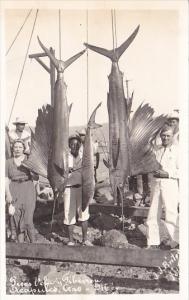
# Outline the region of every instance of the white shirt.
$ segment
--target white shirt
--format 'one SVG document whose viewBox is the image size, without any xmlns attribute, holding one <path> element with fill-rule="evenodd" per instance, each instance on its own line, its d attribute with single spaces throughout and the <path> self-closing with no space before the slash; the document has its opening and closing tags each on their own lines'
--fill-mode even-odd
<svg viewBox="0 0 189 300">
<path fill-rule="evenodd" d="M 179 179 L 179 157 L 178 146 L 176 145 L 172 145 L 168 147 L 164 147 L 161 145 L 155 150 L 154 151 L 157 160 L 161 165 L 163 170 L 167 172 L 169 174 L 169 178 L 178 179 Z"/>
<path fill-rule="evenodd" d="M 69 173 L 69 178 L 68 185 L 70 185 L 81 184 L 82 182 L 82 168 L 81 170 L 82 164 L 82 157 L 80 152 L 76 158 L 70 153 L 69 156 L 69 168 L 72 168 L 73 170 L 73 171 L 70 175 Z"/>
</svg>

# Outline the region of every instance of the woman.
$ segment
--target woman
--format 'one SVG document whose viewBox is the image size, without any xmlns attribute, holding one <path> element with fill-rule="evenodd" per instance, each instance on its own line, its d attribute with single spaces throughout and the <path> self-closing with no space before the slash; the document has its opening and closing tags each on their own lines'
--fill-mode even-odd
<svg viewBox="0 0 189 300">
<path fill-rule="evenodd" d="M 12 149 L 13 151 L 13 157 L 6 161 L 6 200 L 8 204 L 12 203 L 15 208 L 15 212 L 13 217 L 17 236 L 19 242 L 24 242 L 27 235 L 31 243 L 35 241 L 35 231 L 33 221 L 33 216 L 35 208 L 36 200 L 36 194 L 35 187 L 33 181 L 33 177 L 31 173 L 27 168 L 22 165 L 22 163 L 26 158 L 25 153 L 25 146 L 23 140 L 14 141 Z"/>
</svg>

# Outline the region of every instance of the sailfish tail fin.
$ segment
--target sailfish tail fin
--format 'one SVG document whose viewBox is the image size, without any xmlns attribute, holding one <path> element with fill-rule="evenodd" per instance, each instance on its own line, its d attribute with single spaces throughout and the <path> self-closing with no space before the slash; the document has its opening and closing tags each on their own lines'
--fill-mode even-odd
<svg viewBox="0 0 189 300">
<path fill-rule="evenodd" d="M 62 72 L 70 65 L 82 55 L 86 50 L 85 48 L 83 51 L 81 51 L 67 60 L 65 62 L 57 59 L 55 57 L 50 51 L 50 50 L 46 48 L 40 40 L 38 36 L 37 39 L 38 37 L 38 41 L 41 47 L 50 59 L 54 66 L 57 70 L 57 71 Z"/>
<path fill-rule="evenodd" d="M 64 70 L 76 60 L 82 55 L 85 53 L 86 49 L 85 49 L 81 51 L 64 62 Z"/>
<path fill-rule="evenodd" d="M 37 37 L 38 41 L 41 47 L 46 54 L 48 56 L 55 67 L 57 70 L 59 63 L 59 62 L 55 57 L 50 51 L 48 48 L 46 48 L 40 40 L 38 36 Z"/>
<path fill-rule="evenodd" d="M 117 48 L 112 50 L 108 50 L 104 48 L 99 47 L 91 45 L 87 43 L 84 43 L 85 46 L 93 51 L 94 51 L 109 58 L 110 58 L 111 61 L 118 62 L 120 57 L 129 46 L 132 42 L 136 36 L 138 32 L 140 26 L 138 25 L 137 27 L 125 42 L 120 45 L 121 46 Z"/>
</svg>

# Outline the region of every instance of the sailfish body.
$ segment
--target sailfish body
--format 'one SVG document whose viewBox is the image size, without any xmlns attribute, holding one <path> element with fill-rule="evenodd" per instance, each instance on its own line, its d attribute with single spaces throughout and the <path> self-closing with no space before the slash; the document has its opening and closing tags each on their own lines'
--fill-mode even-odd
<svg viewBox="0 0 189 300">
<path fill-rule="evenodd" d="M 125 98 L 123 84 L 123 73 L 120 71 L 118 63 L 120 57 L 129 46 L 137 35 L 139 29 L 139 25 L 124 43 L 119 47 L 113 50 L 109 50 L 84 43 L 86 47 L 96 52 L 109 58 L 112 62 L 111 72 L 108 78 L 109 80 L 109 90 L 107 99 L 107 103 L 109 119 L 109 163 L 105 165 L 109 166 L 110 179 L 115 201 L 117 197 L 117 192 L 120 186 L 123 188 L 129 175 L 134 175 L 151 172 L 159 167 L 152 152 L 148 142 L 151 136 L 156 133 L 165 121 L 165 117 L 161 116 L 155 119 L 152 116 L 154 111 L 148 105 L 140 106 L 134 116 L 135 123 L 133 121 L 129 127 L 129 118 L 132 102 L 132 97 L 128 99 Z"/>
<path fill-rule="evenodd" d="M 68 165 L 69 147 L 68 143 L 69 135 L 69 115 L 71 107 L 68 106 L 66 92 L 67 86 L 64 80 L 64 70 L 73 62 L 83 54 L 85 50 L 80 52 L 66 61 L 57 60 L 53 54 L 43 45 L 39 38 L 37 38 L 41 47 L 50 59 L 57 71 L 57 79 L 54 88 L 54 106 L 53 108 L 49 105 L 41 110 L 39 110 L 33 142 L 30 158 L 26 164 L 32 169 L 41 175 L 48 178 L 51 185 L 54 191 L 63 191 L 68 177 Z M 42 167 L 41 166 L 40 157 L 43 162 Z M 38 154 L 38 159 L 36 163 L 35 159 Z"/>
<path fill-rule="evenodd" d="M 85 139 L 84 144 L 82 162 L 82 210 L 84 211 L 88 205 L 91 198 L 92 199 L 94 195 L 95 186 L 94 173 L 94 147 L 92 139 L 91 131 L 96 128 L 100 127 L 101 125 L 95 123 L 95 118 L 97 109 L 101 106 L 101 102 L 95 109 L 92 113 L 90 118 L 88 122 Z"/>
</svg>

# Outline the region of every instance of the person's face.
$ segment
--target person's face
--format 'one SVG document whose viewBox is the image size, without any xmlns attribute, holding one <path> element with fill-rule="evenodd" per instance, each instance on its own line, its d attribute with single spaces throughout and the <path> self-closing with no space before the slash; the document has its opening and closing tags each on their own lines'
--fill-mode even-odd
<svg viewBox="0 0 189 300">
<path fill-rule="evenodd" d="M 173 132 L 170 130 L 166 131 L 165 131 L 161 133 L 161 135 L 162 145 L 166 147 L 167 146 L 171 145 L 172 144 L 173 136 Z"/>
<path fill-rule="evenodd" d="M 14 157 L 18 157 L 22 155 L 24 152 L 24 147 L 22 143 L 18 142 L 16 142 L 13 147 L 13 153 Z"/>
<path fill-rule="evenodd" d="M 21 132 L 24 130 L 25 126 L 25 124 L 23 123 L 17 123 L 16 126 L 16 130 L 17 130 Z"/>
<path fill-rule="evenodd" d="M 75 157 L 77 157 L 79 152 L 80 145 L 81 145 L 79 141 L 76 139 L 71 139 L 70 144 L 69 142 L 69 146 L 71 150 L 71 154 Z"/>
<path fill-rule="evenodd" d="M 169 123 L 170 126 L 176 128 L 174 127 L 178 127 L 179 123 L 180 122 L 176 119 L 171 119 L 170 118 Z"/>
</svg>

